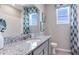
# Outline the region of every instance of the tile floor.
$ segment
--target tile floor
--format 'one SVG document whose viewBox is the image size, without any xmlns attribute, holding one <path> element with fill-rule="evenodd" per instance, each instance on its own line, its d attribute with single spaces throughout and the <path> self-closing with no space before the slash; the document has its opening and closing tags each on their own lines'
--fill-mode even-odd
<svg viewBox="0 0 79 59">
<path fill-rule="evenodd" d="M 72 55 L 70 53 L 61 51 L 56 51 L 56 55 Z"/>
</svg>

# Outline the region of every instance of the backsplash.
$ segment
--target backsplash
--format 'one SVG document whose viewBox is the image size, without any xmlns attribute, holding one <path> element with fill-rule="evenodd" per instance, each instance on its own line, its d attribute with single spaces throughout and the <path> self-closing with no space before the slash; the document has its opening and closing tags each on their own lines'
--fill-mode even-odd
<svg viewBox="0 0 79 59">
<path fill-rule="evenodd" d="M 5 37 L 4 40 L 4 45 L 8 44 L 19 41 L 24 40 L 30 37 L 28 34 L 21 34 L 14 37 L 9 36 L 11 37 Z"/>
</svg>

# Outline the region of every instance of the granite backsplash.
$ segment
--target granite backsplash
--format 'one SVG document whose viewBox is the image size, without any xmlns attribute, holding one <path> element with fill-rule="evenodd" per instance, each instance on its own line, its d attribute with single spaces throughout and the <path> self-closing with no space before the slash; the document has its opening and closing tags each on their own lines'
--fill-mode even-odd
<svg viewBox="0 0 79 59">
<path fill-rule="evenodd" d="M 24 40 L 25 40 L 31 36 L 28 34 L 21 34 L 13 37 L 12 36 L 8 37 L 4 37 L 4 45 L 8 44 L 19 41 Z"/>
</svg>

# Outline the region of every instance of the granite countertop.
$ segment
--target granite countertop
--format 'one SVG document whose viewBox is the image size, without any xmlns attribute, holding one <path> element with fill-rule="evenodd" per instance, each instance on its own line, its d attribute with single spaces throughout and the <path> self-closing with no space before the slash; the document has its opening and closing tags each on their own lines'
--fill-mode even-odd
<svg viewBox="0 0 79 59">
<path fill-rule="evenodd" d="M 25 40 L 20 41 L 9 44 L 5 45 L 3 49 L 0 50 L 0 55 L 28 55 L 30 53 L 39 46 L 41 45 L 39 44 L 41 44 L 50 38 L 50 36 L 38 36 L 38 37 L 34 39 L 35 38 L 29 38 Z M 41 40 L 37 42 L 33 42 L 29 43 L 30 40 Z"/>
</svg>

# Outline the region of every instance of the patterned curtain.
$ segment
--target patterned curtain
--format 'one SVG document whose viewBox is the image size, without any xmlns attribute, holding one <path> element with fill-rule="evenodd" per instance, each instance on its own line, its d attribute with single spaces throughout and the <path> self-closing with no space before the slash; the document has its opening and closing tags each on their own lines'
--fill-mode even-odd
<svg viewBox="0 0 79 59">
<path fill-rule="evenodd" d="M 76 36 L 78 36 L 78 32 L 77 25 L 78 25 L 77 18 L 77 13 L 76 9 L 77 11 L 77 6 L 74 4 L 72 4 L 70 8 L 71 13 L 70 16 L 71 16 L 70 23 L 71 35 L 71 54 L 74 55 L 78 55 L 78 44 L 77 46 L 78 41 L 78 37 Z"/>
<path fill-rule="evenodd" d="M 24 34 L 28 34 L 30 32 L 29 27 L 29 19 L 28 8 L 24 8 L 24 16 L 23 27 L 23 32 Z"/>
<path fill-rule="evenodd" d="M 29 22 L 29 14 L 34 13 L 38 13 L 38 8 L 34 7 L 24 7 L 24 15 L 23 28 L 23 33 L 25 34 L 29 34 L 30 32 L 30 30 L 29 25 L 30 27 Z"/>
<path fill-rule="evenodd" d="M 77 18 L 77 13 L 76 9 L 77 11 L 77 6 L 74 4 L 69 5 L 71 4 L 58 4 L 54 6 L 57 8 L 60 8 L 66 6 L 70 6 L 70 29 L 71 41 L 71 54 L 74 55 L 78 55 L 78 44 L 77 46 L 78 41 L 78 37 L 76 36 L 78 36 L 78 32 L 77 25 L 78 25 Z"/>
</svg>

